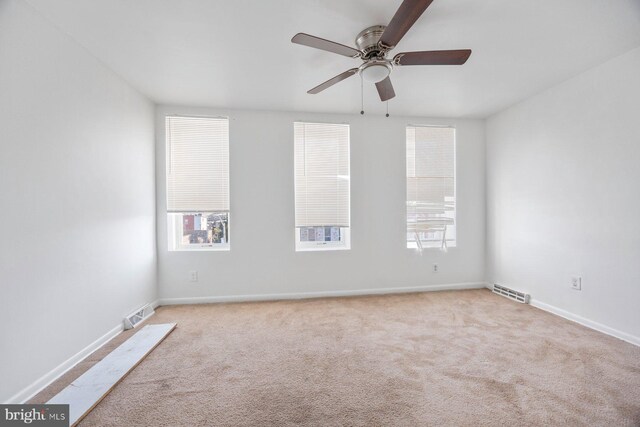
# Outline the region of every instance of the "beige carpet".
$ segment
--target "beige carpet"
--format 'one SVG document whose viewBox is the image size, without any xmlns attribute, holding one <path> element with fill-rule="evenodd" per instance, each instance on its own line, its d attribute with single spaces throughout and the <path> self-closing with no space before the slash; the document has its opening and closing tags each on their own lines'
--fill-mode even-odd
<svg viewBox="0 0 640 427">
<path fill-rule="evenodd" d="M 87 416 L 81 426 L 439 426 L 576 425 L 605 426 L 640 425 L 640 348 L 525 305 L 520 305 L 483 290 L 381 296 L 254 303 L 161 307 L 150 323 L 177 322 L 179 327 Z M 130 335 L 126 332 L 36 397 L 33 402 L 44 402 Z"/>
</svg>

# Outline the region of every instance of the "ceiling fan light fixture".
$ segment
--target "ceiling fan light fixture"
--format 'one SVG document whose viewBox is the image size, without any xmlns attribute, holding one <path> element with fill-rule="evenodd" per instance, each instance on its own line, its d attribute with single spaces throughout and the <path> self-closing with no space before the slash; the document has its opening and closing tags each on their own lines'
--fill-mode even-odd
<svg viewBox="0 0 640 427">
<path fill-rule="evenodd" d="M 291 39 L 292 43 L 298 44 L 364 61 L 359 67 L 352 68 L 324 82 L 308 91 L 309 94 L 317 94 L 356 74 L 360 74 L 361 82 L 374 83 L 381 101 L 385 102 L 395 97 L 395 92 L 389 76 L 396 66 L 434 65 L 463 65 L 472 53 L 470 49 L 401 52 L 397 54 L 391 59 L 386 59 L 389 52 L 396 47 L 404 36 L 431 4 L 434 0 L 402 0 L 402 3 L 387 26 L 381 25 L 376 25 L 366 28 L 357 35 L 355 42 L 358 49 L 304 33 L 298 33 Z"/>
<path fill-rule="evenodd" d="M 360 74 L 365 81 L 375 83 L 379 82 L 383 80 L 389 76 L 391 72 L 391 65 L 385 62 L 369 62 L 364 64 L 360 69 Z"/>
</svg>

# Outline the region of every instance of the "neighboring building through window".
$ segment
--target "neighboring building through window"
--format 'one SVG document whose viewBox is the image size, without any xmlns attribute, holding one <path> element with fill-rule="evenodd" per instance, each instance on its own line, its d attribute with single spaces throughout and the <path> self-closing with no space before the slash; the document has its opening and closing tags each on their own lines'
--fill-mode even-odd
<svg viewBox="0 0 640 427">
<path fill-rule="evenodd" d="M 166 120 L 167 164 L 167 203 L 169 250 L 204 250 L 229 249 L 229 119 L 223 118 L 168 116 Z"/>
<path fill-rule="evenodd" d="M 428 248 L 437 248 L 446 249 L 456 245 L 455 148 L 455 129 L 450 127 L 420 126 L 410 126 L 406 128 L 407 196 L 407 247 L 419 249 Z"/>
<path fill-rule="evenodd" d="M 314 250 L 350 249 L 350 194 L 349 125 L 342 124 L 312 123 L 294 122 L 295 193 L 295 231 L 296 251 Z"/>
</svg>

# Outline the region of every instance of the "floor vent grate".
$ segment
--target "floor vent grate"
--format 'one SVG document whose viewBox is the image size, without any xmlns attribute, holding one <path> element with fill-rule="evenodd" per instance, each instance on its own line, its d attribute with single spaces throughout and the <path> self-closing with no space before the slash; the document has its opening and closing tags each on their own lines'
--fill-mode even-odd
<svg viewBox="0 0 640 427">
<path fill-rule="evenodd" d="M 145 320 L 149 317 L 155 313 L 153 308 L 149 303 L 139 309 L 133 313 L 125 317 L 124 322 L 124 329 L 126 330 L 134 328 L 144 320 Z"/>
<path fill-rule="evenodd" d="M 529 303 L 530 295 L 519 291 L 516 291 L 494 283 L 492 291 L 497 294 L 508 298 L 521 303 Z"/>
</svg>

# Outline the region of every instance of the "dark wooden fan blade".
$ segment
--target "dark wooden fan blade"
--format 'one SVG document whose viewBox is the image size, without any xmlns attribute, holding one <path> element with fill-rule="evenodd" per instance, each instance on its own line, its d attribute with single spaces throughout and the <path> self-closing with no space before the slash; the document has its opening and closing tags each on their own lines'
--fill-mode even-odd
<svg viewBox="0 0 640 427">
<path fill-rule="evenodd" d="M 424 51 L 398 53 L 394 58 L 394 63 L 401 66 L 412 65 L 461 65 L 465 63 L 471 54 L 471 50 L 467 49 L 463 50 Z"/>
<path fill-rule="evenodd" d="M 378 91 L 381 101 L 386 101 L 395 97 L 395 92 L 392 85 L 390 78 L 386 77 L 385 79 L 375 84 Z"/>
<path fill-rule="evenodd" d="M 429 6 L 433 0 L 404 0 L 383 33 L 379 41 L 380 45 L 389 49 L 395 47 L 402 38 L 422 14 Z"/>
<path fill-rule="evenodd" d="M 316 94 L 328 88 L 337 83 L 350 77 L 358 72 L 358 68 L 355 68 L 348 70 L 317 86 L 308 91 L 307 93 L 312 94 Z"/>
<path fill-rule="evenodd" d="M 357 50 L 348 46 L 310 35 L 303 33 L 298 33 L 290 40 L 294 43 L 311 47 L 327 51 L 349 57 L 358 57 L 362 54 Z"/>
</svg>

